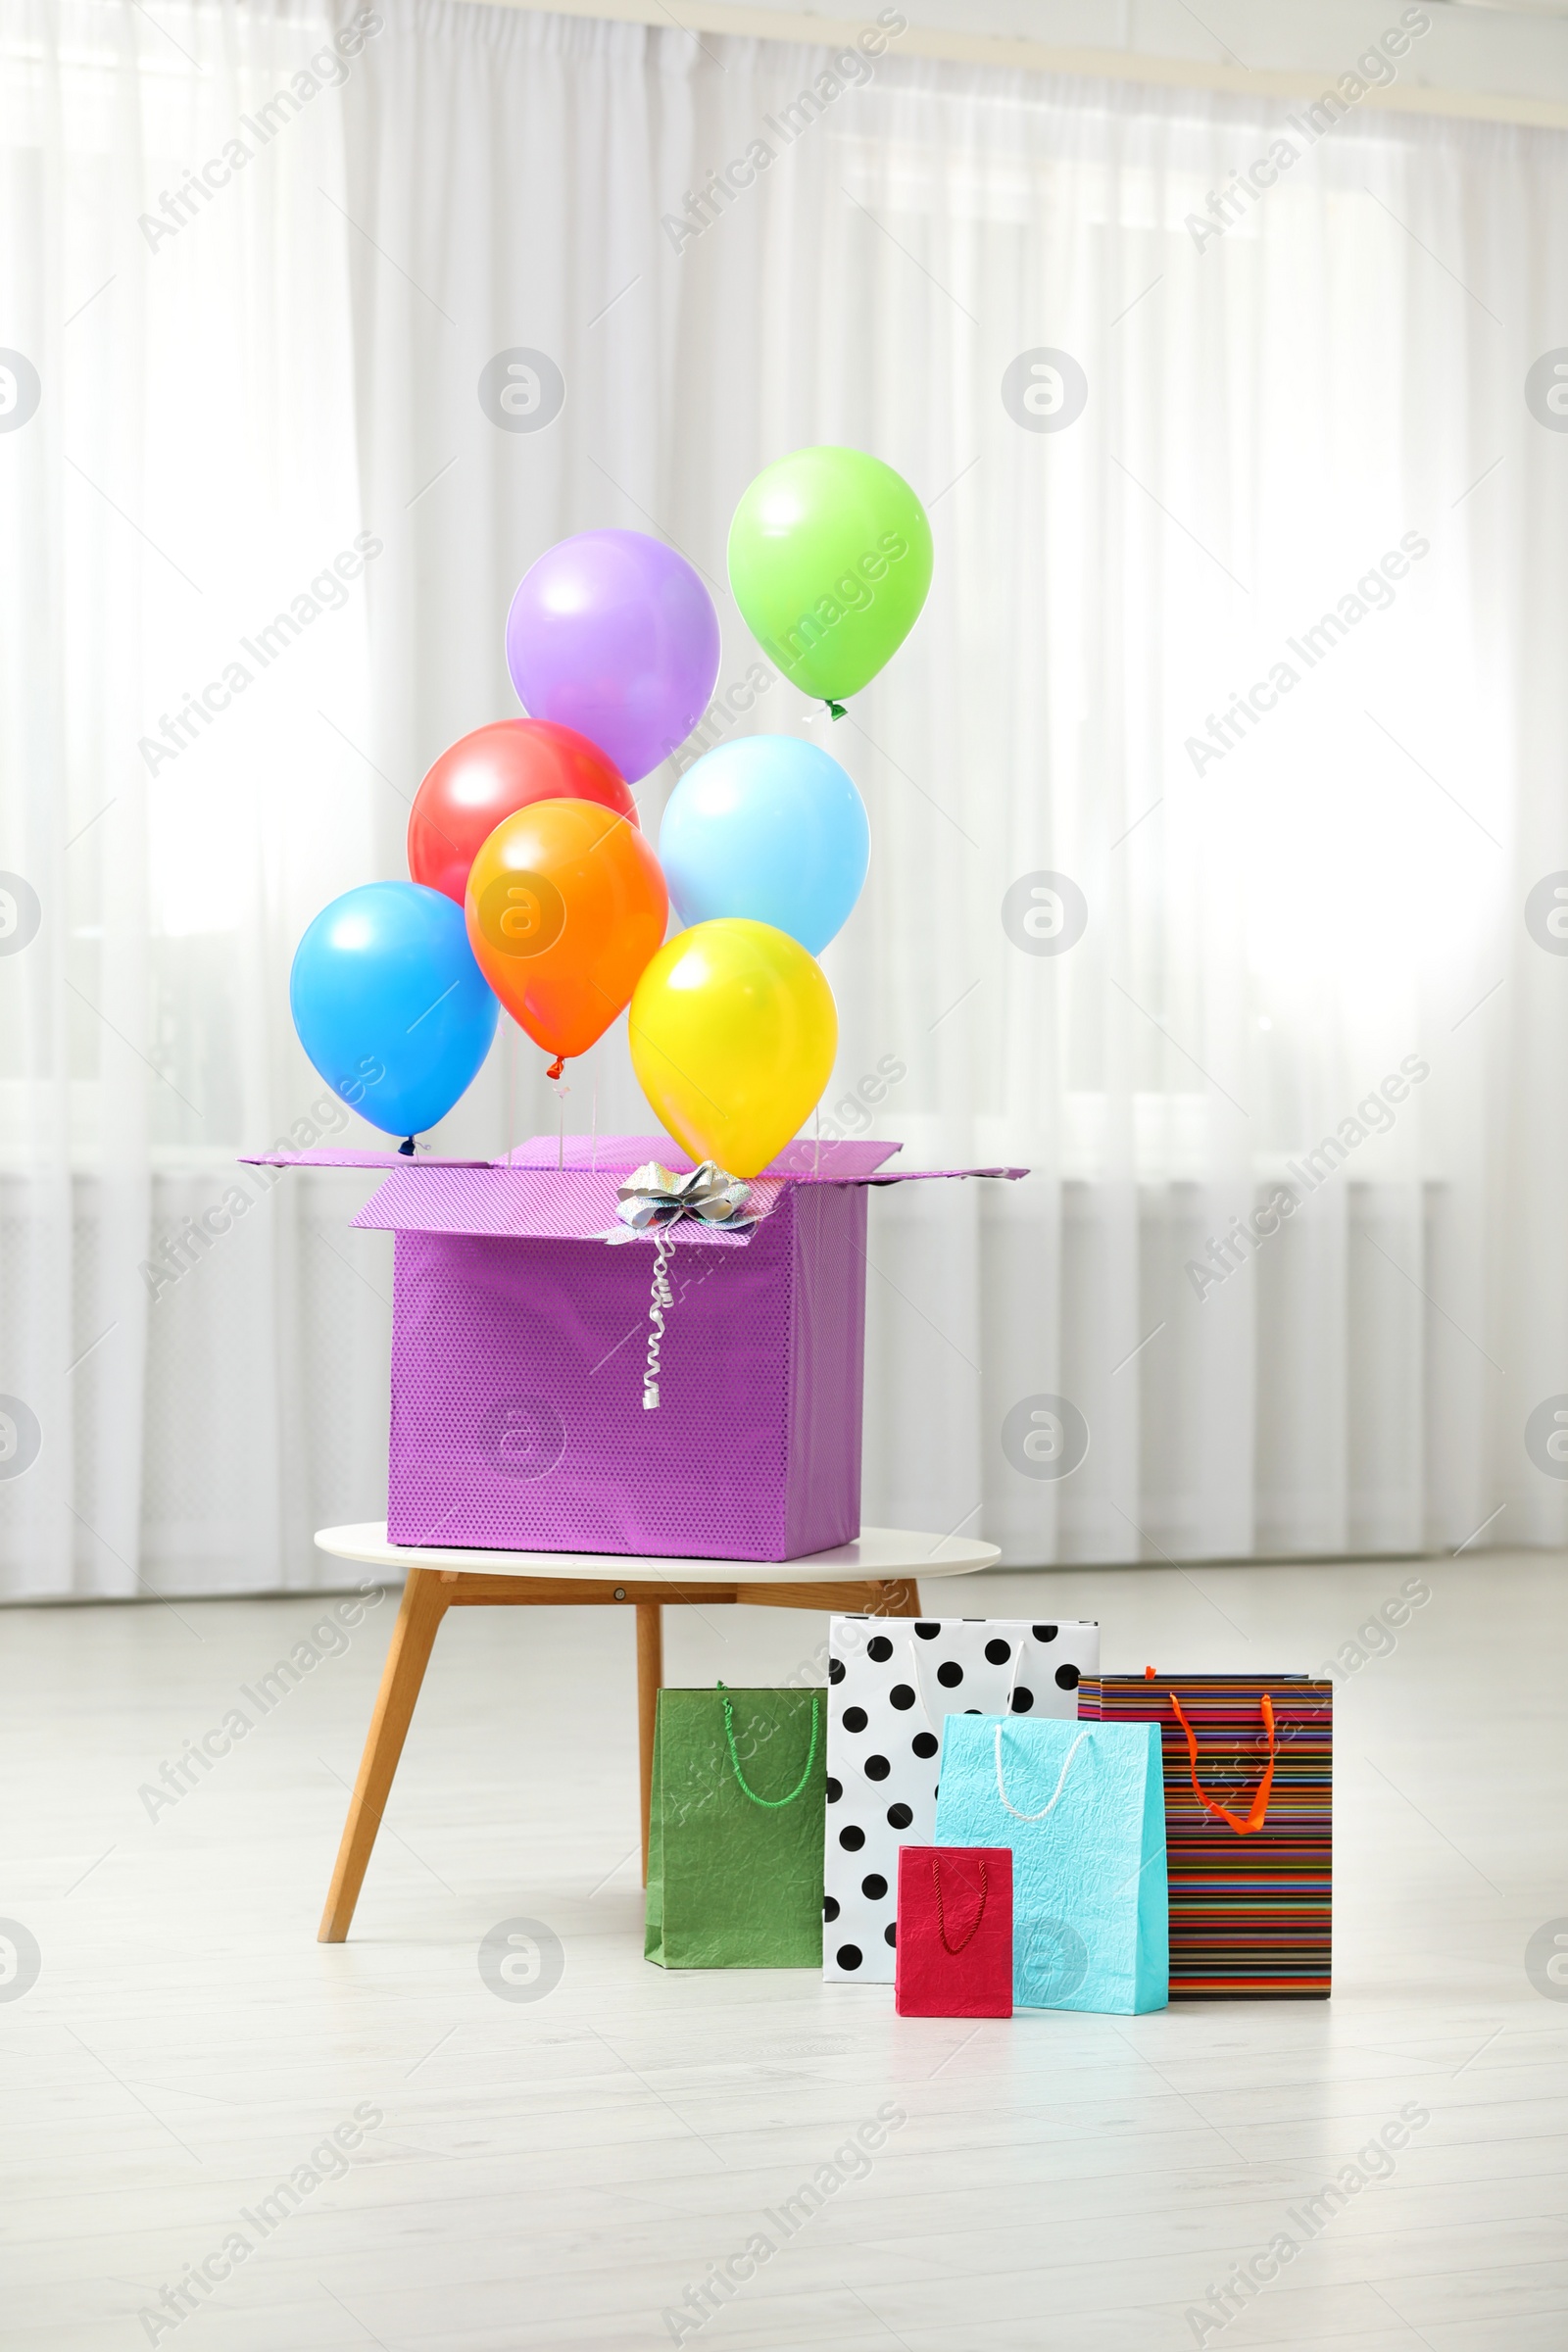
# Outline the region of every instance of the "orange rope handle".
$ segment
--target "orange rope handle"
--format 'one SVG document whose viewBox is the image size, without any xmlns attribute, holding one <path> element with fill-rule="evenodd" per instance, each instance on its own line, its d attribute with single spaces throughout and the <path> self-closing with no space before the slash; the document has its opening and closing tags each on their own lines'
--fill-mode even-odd
<svg viewBox="0 0 1568 2352">
<path fill-rule="evenodd" d="M 1222 1819 L 1240 1836 L 1255 1834 L 1265 1826 L 1277 1752 L 1274 1711 L 1269 1694 L 1265 1691 L 1260 1694 L 1261 1713 L 1269 1743 L 1268 1762 L 1245 1819 L 1203 1793 L 1198 1779 L 1198 1747 L 1195 1734 L 1173 1690 L 1168 1694 L 1173 1711 L 1186 1736 L 1194 1792 L 1201 1806 L 1212 1816 Z"/>
</svg>

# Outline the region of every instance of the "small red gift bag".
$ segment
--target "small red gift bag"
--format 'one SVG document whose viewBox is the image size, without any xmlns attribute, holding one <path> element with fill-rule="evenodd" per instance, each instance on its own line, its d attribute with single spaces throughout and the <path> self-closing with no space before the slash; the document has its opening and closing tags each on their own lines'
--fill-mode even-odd
<svg viewBox="0 0 1568 2352">
<path fill-rule="evenodd" d="M 900 1849 L 896 1934 L 896 2011 L 903 2016 L 955 2017 L 1010 2017 L 1013 2006 L 1012 1853 L 1009 1848 L 905 1846 Z"/>
</svg>

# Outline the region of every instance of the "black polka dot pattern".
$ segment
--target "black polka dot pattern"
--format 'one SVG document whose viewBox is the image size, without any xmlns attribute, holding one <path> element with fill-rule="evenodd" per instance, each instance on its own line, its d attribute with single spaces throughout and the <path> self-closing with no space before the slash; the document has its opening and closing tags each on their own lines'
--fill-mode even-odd
<svg viewBox="0 0 1568 2352">
<path fill-rule="evenodd" d="M 898 1849 L 903 1842 L 934 1843 L 940 1727 L 948 1713 L 1073 1718 L 1079 1678 L 1099 1673 L 1099 1630 L 1092 1624 L 953 1619 L 904 1621 L 836 1616 L 831 1623 L 826 1764 L 832 1797 L 823 1876 L 839 1939 L 824 1946 L 824 1974 L 830 1979 L 891 1984 L 894 1973 Z"/>
</svg>

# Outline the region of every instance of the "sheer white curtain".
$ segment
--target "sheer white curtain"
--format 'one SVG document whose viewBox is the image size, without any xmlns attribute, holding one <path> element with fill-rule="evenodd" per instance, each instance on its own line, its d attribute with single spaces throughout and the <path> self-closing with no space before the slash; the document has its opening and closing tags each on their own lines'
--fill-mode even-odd
<svg viewBox="0 0 1568 2352">
<path fill-rule="evenodd" d="M 81 1259 L 75 1342 L 57 1337 L 70 1168 L 102 1263 L 113 1215 L 145 1220 L 155 1152 L 184 1146 L 182 1182 L 304 1109 L 314 1090 L 286 1036 L 286 957 L 303 914 L 354 878 L 400 871 L 408 796 L 447 741 L 514 709 L 500 636 L 514 580 L 554 538 L 606 522 L 664 533 L 710 577 L 725 629 L 719 729 L 813 731 L 854 772 L 872 813 L 872 879 L 828 961 L 843 1044 L 824 1116 L 932 1164 L 1027 1163 L 1025 1185 L 895 1189 L 872 1200 L 866 1517 L 992 1536 L 1014 1561 L 1390 1549 L 1565 1538 L 1564 1492 L 1528 1419 L 1568 1384 L 1560 1182 L 1567 967 L 1525 897 L 1567 860 L 1561 671 L 1567 444 L 1525 373 L 1552 345 L 1568 174 L 1560 136 L 1354 111 L 1324 133 L 1281 106 L 982 72 L 812 49 L 466 7 L 384 0 L 349 74 L 271 145 L 225 223 L 212 211 L 135 268 L 138 289 L 207 235 L 249 241 L 171 321 L 112 286 L 99 371 L 130 372 L 141 408 L 110 404 L 125 483 L 169 425 L 144 393 L 153 376 L 244 378 L 247 429 L 208 401 L 200 430 L 246 456 L 166 505 L 255 625 L 361 530 L 383 551 L 277 680 L 278 741 L 216 730 L 132 803 L 191 778 L 163 838 L 119 837 L 120 1027 L 170 1073 L 201 1069 L 203 1127 L 151 1127 L 163 1083 L 81 1042 L 83 1101 L 132 1100 L 86 1142 L 31 1145 L 32 1286 L 9 1317 L 0 1388 L 25 1395 L 100 1329 Z M 86 1363 L 114 1407 L 67 1464 L 0 1486 L 17 1590 L 70 1575 L 65 1514 L 114 1463 L 145 1462 L 142 1573 L 192 1590 L 308 1579 L 309 1517 L 378 1507 L 386 1270 L 336 1189 L 294 1179 Z M 832 729 L 776 680 L 742 713 L 756 653 L 723 585 L 728 514 L 762 463 L 816 439 L 869 447 L 909 476 L 934 515 L 937 580 L 916 636 Z M 50 856 L 114 789 L 150 705 L 115 593 L 89 551 L 56 601 L 21 596 L 50 651 L 24 673 L 82 745 L 46 742 L 32 820 Z M 153 101 L 207 106 L 255 42 L 275 86 L 312 21 L 160 10 L 205 75 L 108 10 L 123 52 L 90 83 L 103 166 L 135 183 Z M 534 1052 L 509 1036 L 439 1142 L 495 1150 L 558 1115 Z M 53 1101 L 46 1050 L 76 970 L 44 934 L 0 971 L 35 991 L 28 1099 Z M 647 1124 L 617 1042 L 573 1072 L 569 1125 Z M 480 400 L 489 362 L 543 353 L 563 373 L 565 401 L 503 419 Z M 213 819 L 229 828 L 233 924 L 165 928 L 167 877 L 207 907 Z M 1285 138 L 1297 160 L 1214 235 L 1209 201 Z M 66 315 L 119 258 L 70 275 L 52 246 L 37 267 L 40 321 Z M 168 693 L 214 673 L 189 613 L 169 616 Z M 31 452 L 38 544 L 61 466 L 92 434 Z M 133 724 L 104 744 L 105 662 L 135 677 Z M 28 86 L 44 152 L 61 133 L 63 67 Z M 77 1534 L 77 1588 L 118 1568 Z M 298 552 L 255 582 L 257 533 Z M 115 1542 L 135 1558 L 134 1467 Z M 665 769 L 641 791 L 651 833 L 673 776 Z M 144 601 L 155 560 L 126 533 Z"/>
<path fill-rule="evenodd" d="M 914 640 L 830 737 L 869 801 L 875 850 L 866 900 L 827 958 L 844 1025 L 831 1115 L 875 1126 L 932 1164 L 1013 1159 L 1037 1171 L 1019 1188 L 908 1188 L 873 1201 L 866 1514 L 896 1523 L 984 1530 L 1016 1561 L 1456 1545 L 1503 1503 L 1482 1542 L 1561 1540 L 1563 1493 L 1524 1453 L 1529 1410 L 1568 1381 L 1558 1212 L 1565 966 L 1525 932 L 1523 898 L 1564 847 L 1560 665 L 1565 442 L 1525 407 L 1524 370 L 1546 348 L 1568 175 L 1560 137 L 1350 111 L 1326 135 L 1280 106 L 1041 79 L 796 48 L 455 7 L 398 9 L 350 103 L 361 443 L 368 514 L 414 513 L 416 544 L 378 582 L 378 761 L 407 788 L 451 735 L 510 707 L 498 625 L 514 579 L 561 532 L 606 522 L 663 531 L 710 577 L 725 620 L 725 686 L 756 658 L 723 586 L 726 518 L 754 470 L 789 447 L 825 438 L 875 449 L 919 486 L 936 524 L 937 583 Z M 537 430 L 500 430 L 476 396 L 480 368 L 503 350 L 543 350 L 564 373 L 564 407 Z M 1284 135 L 1298 160 L 1219 236 L 1186 222 Z M 1185 1270 L 1286 1182 L 1303 1205 L 1228 1272 Z M 1087 1458 L 1058 1480 L 1054 1423 L 1031 1420 L 1036 1398 L 1064 1397 L 1088 1429 Z M 734 725 L 822 729 L 781 683 Z M 601 1118 L 638 1115 L 619 1048 L 602 1054 Z M 536 1124 L 551 1108 L 534 1079 L 519 1099 Z M 668 775 L 642 796 L 654 824 Z"/>
<path fill-rule="evenodd" d="M 374 1366 L 387 1307 L 341 1259 L 343 1201 L 316 1239 L 304 1194 L 241 1181 L 233 1155 L 304 1116 L 320 1093 L 291 1037 L 285 984 L 291 943 L 321 899 L 368 870 L 372 775 L 344 740 L 365 741 L 368 680 L 355 440 L 343 189 L 343 93 L 366 46 L 319 9 L 4 3 L 0 24 L 0 1587 L 15 1596 L 247 1589 L 310 1580 L 312 1508 L 348 1499 L 341 1459 Z"/>
</svg>

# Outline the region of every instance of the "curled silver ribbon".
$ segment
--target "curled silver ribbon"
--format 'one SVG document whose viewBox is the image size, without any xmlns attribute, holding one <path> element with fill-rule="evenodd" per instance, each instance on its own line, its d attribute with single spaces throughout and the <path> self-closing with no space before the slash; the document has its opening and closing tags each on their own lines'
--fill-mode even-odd
<svg viewBox="0 0 1568 2352">
<path fill-rule="evenodd" d="M 656 1410 L 661 1404 L 660 1372 L 665 1314 L 675 1303 L 666 1265 L 674 1245 L 667 1229 L 687 1217 L 734 1230 L 755 1225 L 756 1217 L 746 1213 L 750 1199 L 749 1185 L 728 1175 L 710 1160 L 679 1175 L 657 1163 L 644 1163 L 617 1187 L 616 1216 L 628 1230 L 606 1237 L 618 1242 L 630 1240 L 635 1233 L 654 1231 L 655 1259 L 650 1309 L 651 1328 L 643 1383 L 643 1407 Z"/>
<path fill-rule="evenodd" d="M 664 1310 L 673 1308 L 674 1298 L 667 1272 L 667 1259 L 674 1246 L 664 1231 L 657 1230 L 655 1241 L 655 1264 L 650 1311 L 651 1326 L 644 1376 L 643 1403 L 645 1408 L 658 1409 L 661 1403 L 659 1381 L 661 1348 L 664 1328 Z"/>
<path fill-rule="evenodd" d="M 729 1175 L 710 1160 L 680 1174 L 652 1161 L 639 1167 L 617 1187 L 616 1216 L 635 1233 L 671 1225 L 688 1216 L 735 1230 L 753 1225 L 757 1219 L 746 1212 L 750 1199 L 750 1185 Z"/>
</svg>

